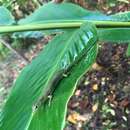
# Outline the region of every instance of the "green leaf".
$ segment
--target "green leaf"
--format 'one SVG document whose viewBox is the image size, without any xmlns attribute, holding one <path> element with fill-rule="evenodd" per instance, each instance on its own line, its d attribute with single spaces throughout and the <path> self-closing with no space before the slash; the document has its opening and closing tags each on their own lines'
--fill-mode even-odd
<svg viewBox="0 0 130 130">
<path fill-rule="evenodd" d="M 78 64 L 71 70 L 71 74 L 69 75 L 60 82 L 56 88 L 52 96 L 52 99 L 48 99 L 45 103 L 43 103 L 35 113 L 32 120 L 30 125 L 29 130 L 63 130 L 65 123 L 65 119 L 67 110 L 67 106 L 68 102 L 73 94 L 76 88 L 76 86 L 80 78 L 84 73 L 88 71 L 91 66 L 94 62 L 96 58 L 97 50 L 97 44 L 95 44 L 84 56 Z"/>
<path fill-rule="evenodd" d="M 0 6 L 0 25 L 11 25 L 15 23 L 14 17 L 12 16 L 8 9 L 7 10 L 4 6 Z"/>
<path fill-rule="evenodd" d="M 105 28 L 107 29 L 103 28 L 105 29 L 101 28 L 103 29 L 98 29 L 98 34 L 100 42 L 101 41 L 113 42 L 124 43 L 130 42 L 130 28 Z"/>
<path fill-rule="evenodd" d="M 130 57 L 130 43 L 129 43 L 127 48 L 126 55 L 128 57 Z"/>
<path fill-rule="evenodd" d="M 88 20 L 105 21 L 130 21 L 130 12 L 119 13 L 112 15 L 110 15 L 108 16 L 98 11 L 91 11 L 84 9 L 81 7 L 77 5 L 70 3 L 62 3 L 60 4 L 52 3 L 53 2 L 46 4 L 37 9 L 36 11 L 29 16 L 25 18 L 20 20 L 18 23 L 21 24 L 35 23 L 39 23 L 46 22 L 48 20 L 82 20 L 80 19 Z"/>
<path fill-rule="evenodd" d="M 76 19 L 81 18 L 86 16 L 87 12 L 87 11 L 79 6 L 69 3 L 64 3 L 60 4 L 52 3 L 53 2 L 46 4 L 37 9 L 36 11 L 29 16 L 24 19 L 22 19 L 17 23 L 21 24 L 34 23 L 44 22 L 44 20 L 58 20 L 62 19 L 63 20 L 68 19 L 66 20 L 71 19 Z"/>
<path fill-rule="evenodd" d="M 33 60 L 31 64 L 26 67 L 25 68 L 21 73 L 19 77 L 16 81 L 9 97 L 0 116 L 0 129 L 3 130 L 24 130 L 28 127 L 32 117 L 33 111 L 33 107 L 34 109 L 38 103 L 42 100 L 40 99 L 45 99 L 49 92 L 53 91 L 55 82 L 61 80 L 63 77 L 64 79 L 63 74 L 68 74 L 73 66 L 75 66 L 86 53 L 86 52 L 92 48 L 97 40 L 97 32 L 95 26 L 89 23 L 85 23 L 81 28 L 77 30 L 70 31 L 55 37 L 45 48 L 44 51 L 41 52 L 37 58 Z"/>
<path fill-rule="evenodd" d="M 25 18 L 20 20 L 18 23 L 19 24 L 37 23 L 47 22 L 49 20 L 82 20 L 80 19 L 86 20 L 90 20 L 109 21 L 124 21 L 124 18 L 122 14 L 121 17 L 122 15 L 122 20 L 120 16 L 120 20 L 119 20 L 119 16 L 117 15 L 108 16 L 98 11 L 91 11 L 84 9 L 81 7 L 77 5 L 70 3 L 62 3 L 60 4 L 52 3 L 53 2 L 46 4 L 37 9 L 36 11 L 29 16 Z"/>
</svg>

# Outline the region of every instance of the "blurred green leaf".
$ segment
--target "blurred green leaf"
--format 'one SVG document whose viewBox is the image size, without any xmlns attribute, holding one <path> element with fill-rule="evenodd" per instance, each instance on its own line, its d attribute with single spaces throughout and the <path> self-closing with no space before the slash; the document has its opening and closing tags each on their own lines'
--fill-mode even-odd
<svg viewBox="0 0 130 130">
<path fill-rule="evenodd" d="M 115 13 L 117 14 L 111 15 L 112 20 L 113 19 L 116 19 L 116 21 L 120 21 L 129 22 L 130 20 L 130 11 L 126 11 L 126 12 Z"/>
<path fill-rule="evenodd" d="M 14 17 L 11 15 L 10 11 L 3 6 L 0 6 L 0 25 L 11 25 L 15 23 Z"/>
<path fill-rule="evenodd" d="M 76 20 L 74 19 L 79 20 L 83 19 L 90 20 L 95 20 L 116 21 L 118 20 L 118 16 L 112 15 L 113 16 L 108 16 L 98 11 L 91 11 L 84 9 L 81 7 L 77 5 L 70 3 L 64 3 L 58 4 L 50 2 L 50 3 L 44 5 L 39 8 L 33 13 L 29 16 L 25 18 L 20 20 L 18 23 L 19 24 L 37 23 L 47 22 L 45 21 L 47 20 Z M 120 21 L 122 21 L 121 18 Z"/>
</svg>

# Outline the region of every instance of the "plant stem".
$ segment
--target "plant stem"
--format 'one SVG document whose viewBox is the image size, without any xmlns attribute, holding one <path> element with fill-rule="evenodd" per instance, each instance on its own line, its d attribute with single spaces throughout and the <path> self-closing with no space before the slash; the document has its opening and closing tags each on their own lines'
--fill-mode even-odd
<svg viewBox="0 0 130 130">
<path fill-rule="evenodd" d="M 0 26 L 0 33 L 18 32 L 25 31 L 31 31 L 42 30 L 57 29 L 66 29 L 75 28 L 79 28 L 83 22 L 90 22 L 96 25 L 97 28 L 130 28 L 130 22 L 123 22 L 107 21 L 99 21 L 83 20 L 59 20 L 47 21 L 46 19 L 46 22 L 41 22 L 32 24 L 32 23 L 24 25 L 18 25 L 4 26 Z"/>
</svg>

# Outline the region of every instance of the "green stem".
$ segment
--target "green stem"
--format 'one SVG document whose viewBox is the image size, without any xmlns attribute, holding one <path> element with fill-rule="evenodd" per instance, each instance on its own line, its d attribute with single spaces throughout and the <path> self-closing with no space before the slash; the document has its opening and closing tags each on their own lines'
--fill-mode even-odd
<svg viewBox="0 0 130 130">
<path fill-rule="evenodd" d="M 97 28 L 127 28 L 125 27 L 130 28 L 130 22 L 123 22 L 107 21 L 99 21 L 83 20 L 59 20 L 47 21 L 46 19 L 46 22 L 41 22 L 32 24 L 20 25 L 16 25 L 4 26 L 0 26 L 0 33 L 18 32 L 23 31 L 31 31 L 42 30 L 57 29 L 64 29 L 75 28 L 79 28 L 83 22 L 91 22 L 96 25 Z"/>
</svg>

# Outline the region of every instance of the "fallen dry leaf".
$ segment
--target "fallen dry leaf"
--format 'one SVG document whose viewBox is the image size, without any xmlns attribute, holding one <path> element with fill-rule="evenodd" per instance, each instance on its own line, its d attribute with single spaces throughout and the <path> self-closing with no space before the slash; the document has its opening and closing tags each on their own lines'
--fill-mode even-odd
<svg viewBox="0 0 130 130">
<path fill-rule="evenodd" d="M 98 107 L 98 103 L 94 104 L 92 107 L 92 111 L 95 112 L 97 111 Z"/>
<path fill-rule="evenodd" d="M 98 84 L 94 84 L 92 87 L 92 88 L 94 91 L 98 91 L 99 87 L 98 89 Z"/>
<path fill-rule="evenodd" d="M 75 113 L 70 114 L 67 119 L 68 121 L 74 124 L 76 124 L 81 121 L 83 122 L 86 121 L 86 118 L 78 113 L 77 112 L 73 112 Z"/>
</svg>

